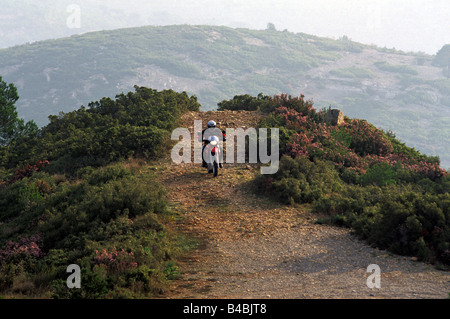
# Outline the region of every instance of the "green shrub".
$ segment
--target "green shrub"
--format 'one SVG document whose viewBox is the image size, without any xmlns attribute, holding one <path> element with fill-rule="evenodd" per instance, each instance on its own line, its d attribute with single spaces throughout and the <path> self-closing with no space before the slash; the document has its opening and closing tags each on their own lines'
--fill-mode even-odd
<svg viewBox="0 0 450 319">
<path fill-rule="evenodd" d="M 108 282 L 104 271 L 102 267 L 92 267 L 87 263 L 84 262 L 80 267 L 82 281 L 81 288 L 68 289 L 67 284 L 65 279 L 57 279 L 51 282 L 51 297 L 54 299 L 95 299 L 104 298 L 109 291 Z M 61 276 L 63 277 L 67 277 L 67 273 Z"/>
<path fill-rule="evenodd" d="M 356 67 L 348 67 L 346 68 L 334 69 L 329 72 L 330 74 L 338 77 L 354 79 L 358 80 L 368 78 L 372 78 L 376 75 L 371 71 L 369 70 Z"/>
<path fill-rule="evenodd" d="M 151 89 L 135 87 L 135 92 L 116 96 L 115 100 L 105 98 L 72 112 L 50 117 L 50 123 L 40 131 L 38 135 L 16 140 L 6 149 L 0 148 L 0 289 L 4 291 L 11 288 L 15 280 L 27 278 L 26 285 L 33 285 L 43 291 L 47 290 L 55 298 L 93 298 L 150 296 L 159 292 L 168 280 L 173 279 L 177 273 L 177 268 L 171 261 L 172 256 L 180 251 L 174 238 L 170 237 L 164 224 L 170 213 L 166 206 L 165 191 L 152 174 L 141 174 L 138 165 L 129 165 L 121 161 L 133 156 L 152 159 L 164 154 L 169 146 L 170 132 L 177 126 L 182 114 L 188 111 L 197 111 L 200 106 L 195 98 L 169 90 L 159 92 Z M 82 289 L 67 289 L 65 268 L 72 263 L 79 264 L 82 271 Z M 22 165 L 27 163 L 41 163 L 45 165 Z"/>
<path fill-rule="evenodd" d="M 395 173 L 393 167 L 385 163 L 379 163 L 368 169 L 366 173 L 359 178 L 359 183 L 363 185 L 376 184 L 374 185 L 382 186 L 390 184 L 396 184 Z"/>
<path fill-rule="evenodd" d="M 278 173 L 266 176 L 258 175 L 254 182 L 259 193 L 268 194 L 285 204 L 310 203 L 313 211 L 330 216 L 320 218 L 319 223 L 330 223 L 351 228 L 355 235 L 373 245 L 400 254 L 416 256 L 426 261 L 450 265 L 450 175 L 439 166 L 439 158 L 424 155 L 397 140 L 392 132 L 385 133 L 366 121 L 357 119 L 347 119 L 339 126 L 331 126 L 324 123 L 324 110 L 317 112 L 312 108 L 312 104 L 300 98 L 281 95 L 269 99 L 268 107 L 269 115 L 260 123 L 260 127 L 280 127 L 280 151 L 282 155 Z M 396 72 L 409 72 L 405 69 L 380 64 L 379 67 Z"/>
<path fill-rule="evenodd" d="M 327 218 L 321 218 L 317 223 L 328 223 L 351 228 L 355 235 L 373 245 L 403 255 L 416 256 L 424 261 L 449 265 L 450 239 L 450 196 L 448 191 L 441 193 L 437 183 L 427 179 L 417 184 L 398 184 L 393 182 L 395 178 L 393 167 L 382 165 L 376 165 L 363 176 L 358 184 L 344 184 L 331 164 L 319 161 L 313 162 L 304 157 L 294 159 L 287 157 L 282 157 L 279 171 L 271 176 L 259 176 L 255 181 L 259 190 L 269 194 L 278 200 L 287 204 L 298 203 L 312 203 L 313 211 L 331 216 Z M 439 181 L 446 186 L 446 178 Z M 422 193 L 424 188 L 429 193 Z"/>
<path fill-rule="evenodd" d="M 448 265 L 448 257 L 450 233 L 448 214 L 443 213 L 447 208 L 449 195 L 439 196 L 428 194 L 424 194 L 396 187 L 382 188 L 383 193 L 378 205 L 368 202 L 362 213 L 357 215 L 351 226 L 359 237 L 378 247 L 392 251 L 398 254 L 416 256 L 423 260 L 430 262 L 440 262 Z"/>
<path fill-rule="evenodd" d="M 243 95 L 237 95 L 231 100 L 224 100 L 218 103 L 218 111 L 229 110 L 240 110 L 255 111 L 260 110 L 265 108 L 264 105 L 268 103 L 269 96 L 264 96 L 261 92 L 256 98 L 252 96 L 247 94 Z"/>
<path fill-rule="evenodd" d="M 293 159 L 284 155 L 280 161 L 280 167 L 277 173 L 269 177 L 263 178 L 258 181 L 262 183 L 267 191 L 273 196 L 284 203 L 290 203 L 294 202 L 301 203 L 310 203 L 318 199 L 324 194 L 340 191 L 342 183 L 337 172 L 334 168 L 331 163 L 324 162 L 320 161 L 312 162 L 305 157 L 301 157 Z"/>
<path fill-rule="evenodd" d="M 44 254 L 38 258 L 28 259 L 33 265 L 17 264 L 19 260 L 14 259 L 1 266 L 3 272 L 10 274 L 11 279 L 0 277 L 3 289 L 10 287 L 15 276 L 22 276 L 22 273 L 9 273 L 17 269 L 25 269 L 27 275 L 36 286 L 49 288 L 55 298 L 99 298 L 116 295 L 131 296 L 153 294 L 159 291 L 166 281 L 176 276 L 176 266 L 169 263 L 172 255 L 179 251 L 174 241 L 169 239 L 163 223 L 169 213 L 166 207 L 165 192 L 152 175 L 141 176 L 138 169 L 126 168 L 124 163 L 116 163 L 100 168 L 85 168 L 80 174 L 81 180 L 72 182 L 64 178 L 57 183 L 55 178 L 42 171 L 0 190 L 3 196 L 1 202 L 7 214 L 1 214 L 4 221 L 0 226 L 0 256 L 11 253 L 7 250 L 2 253 L 2 248 L 7 241 L 15 238 L 16 234 L 40 234 L 41 241 L 36 248 Z M 84 288 L 79 291 L 68 291 L 63 278 L 68 278 L 64 268 L 69 264 L 87 262 L 88 266 L 83 276 Z M 151 279 L 133 283 L 132 287 L 126 284 L 127 273 L 136 267 L 147 267 L 152 272 Z M 111 264 L 104 264 L 96 263 L 96 258 L 103 257 L 95 252 L 106 250 L 106 259 L 115 249 L 127 252 L 124 256 L 129 259 L 118 259 Z M 51 186 L 47 193 L 41 192 L 37 187 L 26 188 L 30 185 L 40 185 L 38 181 L 44 181 Z M 26 202 L 38 201 L 31 209 L 26 209 Z M 96 269 L 88 265 L 98 264 Z"/>
<path fill-rule="evenodd" d="M 85 181 L 79 184 L 68 187 L 64 186 L 51 197 L 43 209 L 46 222 L 41 224 L 39 229 L 44 235 L 46 247 L 51 248 L 74 248 L 80 244 L 81 234 L 95 237 L 99 226 L 103 223 L 108 223 L 122 216 L 131 219 L 137 216 L 149 213 L 161 214 L 166 212 L 163 189 L 157 184 L 150 180 L 139 179 L 123 169 L 119 169 L 116 164 L 93 172 L 90 176 L 85 176 Z"/>
<path fill-rule="evenodd" d="M 384 61 L 380 61 L 382 62 L 375 62 L 374 65 L 381 70 L 389 72 L 397 73 L 402 74 L 418 75 L 418 71 L 417 71 L 413 68 L 411 66 L 405 65 L 392 65 Z"/>
<path fill-rule="evenodd" d="M 135 92 L 117 95 L 115 100 L 104 98 L 99 101 L 90 103 L 88 108 L 82 106 L 78 110 L 71 112 L 49 117 L 50 123 L 41 129 L 39 135 L 21 139 L 10 146 L 5 163 L 7 168 L 12 168 L 21 163 L 27 163 L 45 159 L 51 162 L 46 171 L 53 173 L 64 173 L 72 175 L 78 170 L 87 166 L 97 167 L 134 156 L 140 156 L 148 158 L 155 158 L 161 154 L 167 149 L 171 131 L 176 127 L 183 112 L 199 110 L 200 105 L 195 97 L 189 97 L 185 92 L 177 93 L 171 90 L 158 91 L 147 88 L 135 86 Z"/>
</svg>

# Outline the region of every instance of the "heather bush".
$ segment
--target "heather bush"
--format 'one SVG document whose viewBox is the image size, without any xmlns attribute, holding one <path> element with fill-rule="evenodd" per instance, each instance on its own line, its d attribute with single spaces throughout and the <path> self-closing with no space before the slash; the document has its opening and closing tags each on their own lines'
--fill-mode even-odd
<svg viewBox="0 0 450 319">
<path fill-rule="evenodd" d="M 219 103 L 218 104 L 218 110 L 240 110 L 261 111 L 265 113 L 271 113 L 278 109 L 292 110 L 294 112 L 303 116 L 307 116 L 317 122 L 323 122 L 325 114 L 322 112 L 317 112 L 313 107 L 313 102 L 310 100 L 306 100 L 304 95 L 295 96 L 284 94 L 272 96 L 266 96 L 261 93 L 256 97 L 247 94 L 243 95 L 238 95 L 230 100 L 225 100 Z"/>
<path fill-rule="evenodd" d="M 385 163 L 380 163 L 373 166 L 367 170 L 365 174 L 361 175 L 359 179 L 359 184 L 364 185 L 373 184 L 381 186 L 389 184 L 396 184 L 394 168 L 389 165 Z"/>
<path fill-rule="evenodd" d="M 84 261 L 80 264 L 82 284 L 80 289 L 68 289 L 67 286 L 66 280 L 60 279 L 56 279 L 51 282 L 51 297 L 54 299 L 93 299 L 106 298 L 111 287 L 108 284 L 106 273 L 102 267 L 93 266 Z"/>
<path fill-rule="evenodd" d="M 224 100 L 218 103 L 218 111 L 229 110 L 243 110 L 252 111 L 263 110 L 267 107 L 265 105 L 269 103 L 269 97 L 264 95 L 261 93 L 256 97 L 247 94 L 243 95 L 237 95 L 231 100 Z"/>
<path fill-rule="evenodd" d="M 160 155 L 167 149 L 170 139 L 170 134 L 176 126 L 181 114 L 187 111 L 195 111 L 199 110 L 200 105 L 194 96 L 190 97 L 185 93 L 177 93 L 171 90 L 156 91 L 152 89 L 135 86 L 135 92 L 117 95 L 115 100 L 108 98 L 104 98 L 99 101 L 90 103 L 87 108 L 83 106 L 72 112 L 49 116 L 50 123 L 41 129 L 38 135 L 20 139 L 10 145 L 7 152 L 0 151 L 2 155 L 0 165 L 8 169 L 12 169 L 22 164 L 27 165 L 43 159 L 50 161 L 50 165 L 45 170 L 49 172 L 72 175 L 78 170 L 87 166 L 99 167 L 134 156 L 139 156 L 147 158 L 154 158 Z"/>
<path fill-rule="evenodd" d="M 168 268 L 167 263 L 179 250 L 168 237 L 164 221 L 170 213 L 166 207 L 163 187 L 157 184 L 151 174 L 140 175 L 137 168 L 128 168 L 121 162 L 96 169 L 85 169 L 80 180 L 72 182 L 64 179 L 58 183 L 46 173 L 40 172 L 19 180 L 2 191 L 10 199 L 15 199 L 15 203 L 4 203 L 10 214 L 0 226 L 0 263 L 2 271 L 9 274 L 11 278 L 4 277 L 0 278 L 0 285 L 6 290 L 11 289 L 15 277 L 26 274 L 37 287 L 48 287 L 56 298 L 98 298 L 116 294 L 135 295 L 143 296 L 160 291 L 166 281 L 173 277 L 176 267 Z M 65 269 L 70 263 L 85 264 L 82 291 L 68 291 L 63 278 L 68 278 Z M 130 274 L 138 269 L 149 269 L 148 277 L 142 282 L 138 282 L 138 276 L 131 280 Z M 24 200 L 38 201 L 33 210 L 26 210 Z M 29 233 L 28 237 L 13 239 L 15 233 Z M 35 185 L 29 190 L 28 185 Z M 26 189 L 25 193 L 20 191 Z"/>
<path fill-rule="evenodd" d="M 2 209 L 0 216 L 0 222 L 4 222 L 12 218 L 19 216 L 21 211 L 24 209 L 24 203 L 20 201 L 19 197 L 19 193 L 21 189 L 25 188 L 27 184 L 26 180 L 14 184 L 7 187 L 0 188 L 0 206 Z"/>
<path fill-rule="evenodd" d="M 157 184 L 150 180 L 137 177 L 117 168 L 117 164 L 110 167 L 101 169 L 100 172 L 95 171 L 82 182 L 74 185 L 63 185 L 48 201 L 42 212 L 45 220 L 39 227 L 44 235 L 44 242 L 47 248 L 74 248 L 80 246 L 80 235 L 84 234 L 85 239 L 98 238 L 99 234 L 98 229 L 104 224 L 108 224 L 122 217 L 130 219 L 147 213 L 162 214 L 166 212 L 163 189 Z M 104 182 L 100 184 L 92 177 L 100 177 Z M 123 174 L 122 179 L 117 176 Z M 116 171 L 117 175 L 110 173 Z"/>
<path fill-rule="evenodd" d="M 343 185 L 338 174 L 330 163 L 320 161 L 312 162 L 302 156 L 294 159 L 286 156 L 281 158 L 279 171 L 272 176 L 266 179 L 265 186 L 265 191 L 283 202 L 288 203 L 294 202 L 301 203 L 311 203 L 318 199 L 324 194 L 339 191 Z"/>
<path fill-rule="evenodd" d="M 353 119 L 348 123 L 344 124 L 345 132 L 351 137 L 350 148 L 357 154 L 361 156 L 372 154 L 382 156 L 393 153 L 393 148 L 389 140 L 385 134 L 374 126 L 366 121 L 365 120 Z"/>
<path fill-rule="evenodd" d="M 175 238 L 169 238 L 165 224 L 172 213 L 166 207 L 165 191 L 152 174 L 141 171 L 141 165 L 130 165 L 124 162 L 130 158 L 154 159 L 168 150 L 171 131 L 176 127 L 182 114 L 187 111 L 196 111 L 200 108 L 196 98 L 169 90 L 159 92 L 151 89 L 135 87 L 135 92 L 117 95 L 115 100 L 106 98 L 72 112 L 50 117 L 50 123 L 35 135 L 17 140 L 6 148 L 0 148 L 0 288 L 3 293 L 12 291 L 22 283 L 51 294 L 55 298 L 99 298 L 148 296 L 160 292 L 168 280 L 174 277 L 176 266 L 170 266 L 171 258 L 179 252 Z M 83 280 L 82 289 L 66 289 L 66 267 L 74 263 L 81 266 Z M 32 288 L 24 294 L 33 295 Z"/>
<path fill-rule="evenodd" d="M 259 125 L 263 127 L 280 127 L 280 148 L 281 158 L 279 171 L 275 175 L 258 176 L 255 181 L 258 191 L 287 204 L 302 203 L 311 203 L 313 211 L 330 216 L 319 221 L 350 227 L 357 236 L 373 245 L 400 254 L 416 256 L 425 261 L 450 265 L 450 176 L 439 164 L 439 158 L 426 156 L 400 142 L 392 132 L 385 133 L 366 121 L 346 118 L 341 126 L 326 125 L 323 119 L 325 109 L 318 113 L 314 110 L 311 103 L 305 101 L 303 96 L 298 98 L 283 95 L 268 99 L 274 103 L 270 113 Z"/>
<path fill-rule="evenodd" d="M 447 215 L 443 211 L 449 208 L 443 206 L 443 199 L 438 196 L 409 191 L 402 193 L 386 194 L 382 203 L 369 213 L 365 212 L 356 219 L 352 225 L 358 236 L 379 247 L 404 255 L 412 255 L 429 262 L 439 262 L 449 265 L 448 255 L 450 251 L 450 223 Z M 450 198 L 448 193 L 446 201 Z"/>
<path fill-rule="evenodd" d="M 21 237 L 15 242 L 11 241 L 7 241 L 3 247 L 0 251 L 0 263 L 14 261 L 12 262 L 17 262 L 41 257 L 45 254 L 40 247 L 41 236 L 37 234 L 33 236 L 27 237 Z"/>
<path fill-rule="evenodd" d="M 5 291 L 18 288 L 14 284 L 28 276 L 36 272 L 36 266 L 39 262 L 39 260 L 45 256 L 45 252 L 42 250 L 41 237 L 39 234 L 28 236 L 21 236 L 14 240 L 7 240 L 2 246 L 0 250 L 0 290 Z M 27 280 L 27 287 L 32 288 L 32 282 Z"/>
<path fill-rule="evenodd" d="M 135 259 L 132 251 L 128 252 L 123 249 L 119 250 L 115 247 L 109 251 L 103 249 L 100 253 L 97 249 L 94 257 L 94 261 L 96 265 L 106 266 L 105 267 L 108 273 L 113 274 L 118 274 L 123 272 L 129 269 L 134 269 L 138 267 L 138 264 Z"/>
</svg>

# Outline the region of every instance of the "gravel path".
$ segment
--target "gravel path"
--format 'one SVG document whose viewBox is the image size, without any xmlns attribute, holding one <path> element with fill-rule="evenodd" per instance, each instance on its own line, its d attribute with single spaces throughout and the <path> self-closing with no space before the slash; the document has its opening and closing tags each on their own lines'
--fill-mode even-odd
<svg viewBox="0 0 450 319">
<path fill-rule="evenodd" d="M 319 217 L 309 212 L 308 206 L 286 206 L 253 194 L 251 181 L 258 170 L 257 165 L 237 164 L 226 164 L 218 177 L 213 179 L 199 164 L 184 164 L 176 165 L 168 161 L 160 165 L 160 177 L 165 185 L 170 189 L 169 198 L 185 217 L 178 225 L 180 230 L 199 239 L 199 247 L 177 262 L 182 274 L 167 294 L 167 298 L 193 298 L 197 299 L 230 298 L 244 299 L 249 298 L 347 298 L 351 299 L 372 298 L 448 298 L 450 291 L 450 273 L 437 270 L 433 266 L 371 247 L 353 237 L 347 229 L 313 223 Z M 192 112 L 185 117 L 186 128 L 195 119 L 203 119 L 204 123 L 214 116 L 227 127 L 253 126 L 257 121 L 251 112 Z M 380 282 L 382 288 L 368 288 L 367 281 L 372 272 L 367 272 L 367 267 L 372 264 L 379 265 L 381 273 Z"/>
</svg>

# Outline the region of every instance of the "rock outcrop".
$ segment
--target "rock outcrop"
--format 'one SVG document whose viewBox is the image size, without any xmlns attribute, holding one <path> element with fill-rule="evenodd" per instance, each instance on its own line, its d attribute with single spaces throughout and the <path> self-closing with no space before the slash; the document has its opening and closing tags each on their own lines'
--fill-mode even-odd
<svg viewBox="0 0 450 319">
<path fill-rule="evenodd" d="M 344 121 L 344 114 L 341 110 L 337 109 L 329 109 L 325 117 L 326 124 L 327 123 L 333 125 L 341 125 Z"/>
</svg>

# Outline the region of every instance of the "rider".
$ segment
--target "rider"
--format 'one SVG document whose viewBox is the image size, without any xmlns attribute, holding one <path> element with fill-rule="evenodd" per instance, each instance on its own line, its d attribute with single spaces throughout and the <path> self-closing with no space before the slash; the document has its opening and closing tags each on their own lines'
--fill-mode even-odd
<svg viewBox="0 0 450 319">
<path fill-rule="evenodd" d="M 214 136 L 220 137 L 221 135 L 224 142 L 226 139 L 226 135 L 224 130 L 220 130 L 217 126 L 216 122 L 212 120 L 207 123 L 207 128 L 202 131 L 202 140 L 203 144 L 202 151 L 202 167 L 207 167 L 206 161 L 205 161 L 203 157 L 203 153 L 204 149 L 209 142 L 209 137 Z M 222 163 L 219 163 L 219 167 L 223 168 L 222 167 Z"/>
</svg>

